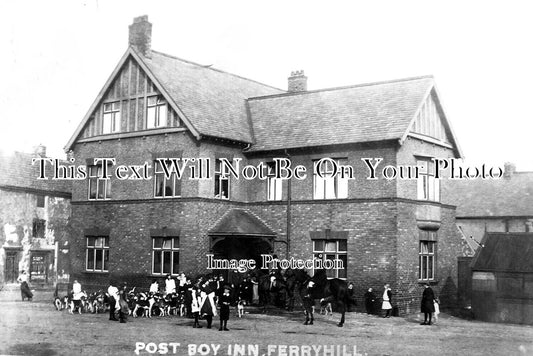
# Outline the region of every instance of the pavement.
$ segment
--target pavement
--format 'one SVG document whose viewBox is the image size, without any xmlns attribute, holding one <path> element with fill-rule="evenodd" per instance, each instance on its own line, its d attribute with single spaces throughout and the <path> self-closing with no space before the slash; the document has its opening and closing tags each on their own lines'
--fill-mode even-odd
<svg viewBox="0 0 533 356">
<path fill-rule="evenodd" d="M 202 320 L 203 328 L 194 329 L 192 320 L 177 316 L 145 318 L 129 318 L 126 324 L 110 321 L 107 314 L 70 314 L 65 311 L 56 311 L 52 303 L 53 290 L 35 290 L 33 302 L 21 301 L 18 290 L 1 290 L 0 295 L 0 355 L 138 355 L 253 356 L 330 356 L 393 355 L 533 355 L 533 326 L 497 324 L 465 320 L 441 313 L 436 325 L 420 326 L 419 314 L 403 317 L 383 318 L 360 313 L 348 313 L 345 326 L 341 328 L 336 326 L 340 316 L 336 313 L 332 316 L 317 315 L 314 325 L 303 325 L 304 316 L 302 311 L 261 314 L 248 313 L 241 319 L 236 317 L 236 311 L 232 310 L 228 325 L 229 331 L 218 331 L 218 317 L 214 318 L 214 329 L 206 329 L 206 322 Z"/>
</svg>

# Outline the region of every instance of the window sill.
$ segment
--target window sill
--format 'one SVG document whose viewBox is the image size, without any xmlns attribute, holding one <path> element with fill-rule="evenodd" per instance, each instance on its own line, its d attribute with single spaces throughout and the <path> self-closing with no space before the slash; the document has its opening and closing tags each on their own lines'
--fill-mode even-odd
<svg viewBox="0 0 533 356">
<path fill-rule="evenodd" d="M 439 284 L 439 280 L 418 280 L 418 284 L 420 285 L 424 285 L 429 283 L 430 287 L 432 285 L 437 285 Z"/>
<path fill-rule="evenodd" d="M 84 273 L 89 274 L 109 274 L 109 271 L 97 271 L 85 270 Z"/>
</svg>

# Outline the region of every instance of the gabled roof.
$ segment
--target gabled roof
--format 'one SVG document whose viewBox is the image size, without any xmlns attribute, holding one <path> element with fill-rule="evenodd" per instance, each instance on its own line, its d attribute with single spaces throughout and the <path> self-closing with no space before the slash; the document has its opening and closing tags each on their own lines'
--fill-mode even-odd
<svg viewBox="0 0 533 356">
<path fill-rule="evenodd" d="M 486 233 L 481 242 L 482 247 L 479 248 L 472 263 L 472 270 L 477 271 L 518 272 L 533 272 L 533 233 Z"/>
<path fill-rule="evenodd" d="M 50 179 L 42 180 L 38 180 L 40 170 L 38 162 L 32 165 L 32 158 L 40 157 L 34 154 L 19 152 L 8 153 L 4 152 L 0 152 L 0 188 L 18 189 L 32 191 L 38 191 L 43 194 L 47 192 L 51 195 L 55 195 L 67 197 L 71 195 L 72 186 L 71 181 L 65 180 L 52 180 L 53 172 L 49 162 L 46 163 L 46 176 Z M 65 161 L 59 161 L 63 165 L 70 165 Z"/>
<path fill-rule="evenodd" d="M 176 104 L 201 135 L 210 136 L 249 143 L 254 142 L 245 106 L 245 100 L 250 97 L 260 96 L 283 93 L 283 91 L 266 85 L 212 68 L 204 66 L 158 52 L 152 50 L 152 58 L 141 57 L 158 80 L 168 92 Z"/>
<path fill-rule="evenodd" d="M 193 134 L 198 137 L 209 136 L 247 143 L 253 143 L 251 128 L 244 100 L 250 97 L 283 93 L 283 91 L 264 84 L 213 68 L 185 60 L 152 50 L 151 58 L 144 57 L 136 51 L 134 47 L 129 47 L 104 86 L 76 131 L 65 147 L 68 152 L 71 148 L 109 87 L 124 64 L 130 56 L 146 71 L 148 76 L 165 97 L 181 119 Z"/>
<path fill-rule="evenodd" d="M 442 180 L 442 187 L 443 191 L 442 196 L 446 198 L 446 202 L 457 206 L 456 217 L 494 217 L 533 216 L 533 172 L 512 172 L 509 177 L 498 179 L 470 179 L 458 180 L 446 179 Z"/>
<path fill-rule="evenodd" d="M 434 88 L 434 79 L 430 76 L 381 82 L 345 87 L 253 98 L 248 100 L 256 142 L 249 151 L 259 151 L 338 144 L 357 143 L 388 140 L 403 140 L 421 105 Z"/>
<path fill-rule="evenodd" d="M 180 119 L 198 140 L 203 136 L 214 137 L 250 144 L 249 152 L 379 141 L 396 140 L 402 145 L 423 103 L 429 95 L 433 95 L 437 105 L 441 108 L 433 77 L 429 76 L 296 93 L 290 93 L 232 74 L 155 51 L 151 51 L 151 59 L 139 54 L 133 47 L 129 47 L 65 148 L 70 150 L 122 67 L 130 57 L 137 62 L 157 88 L 165 97 Z M 462 156 L 446 116 L 441 116 L 457 156 Z"/>
<path fill-rule="evenodd" d="M 209 235 L 221 235 L 226 236 L 230 235 L 235 236 L 275 236 L 275 233 L 258 218 L 246 210 L 238 209 L 232 209 L 224 215 L 220 221 L 209 231 Z"/>
</svg>

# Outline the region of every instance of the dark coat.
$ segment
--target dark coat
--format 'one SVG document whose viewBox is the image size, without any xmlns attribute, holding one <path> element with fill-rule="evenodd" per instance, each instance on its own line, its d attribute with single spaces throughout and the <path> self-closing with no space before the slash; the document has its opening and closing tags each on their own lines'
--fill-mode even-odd
<svg viewBox="0 0 533 356">
<path fill-rule="evenodd" d="M 435 298 L 434 293 L 431 287 L 426 287 L 428 288 L 425 288 L 422 295 L 421 306 L 421 312 L 424 313 L 431 313 L 435 312 L 434 304 L 434 300 Z"/>
<path fill-rule="evenodd" d="M 223 294 L 219 297 L 220 311 L 220 320 L 228 320 L 230 315 L 230 307 L 231 297 L 228 295 Z"/>
</svg>

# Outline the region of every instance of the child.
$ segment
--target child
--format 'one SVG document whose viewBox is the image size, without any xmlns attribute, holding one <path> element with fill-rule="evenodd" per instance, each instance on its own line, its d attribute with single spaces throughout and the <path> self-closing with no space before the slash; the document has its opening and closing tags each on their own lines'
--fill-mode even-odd
<svg viewBox="0 0 533 356">
<path fill-rule="evenodd" d="M 228 287 L 224 287 L 224 291 L 222 295 L 221 295 L 219 299 L 220 309 L 220 326 L 219 331 L 230 331 L 227 327 L 227 321 L 229 320 L 230 310 L 230 304 L 231 300 L 230 295 L 230 291 Z"/>
</svg>

